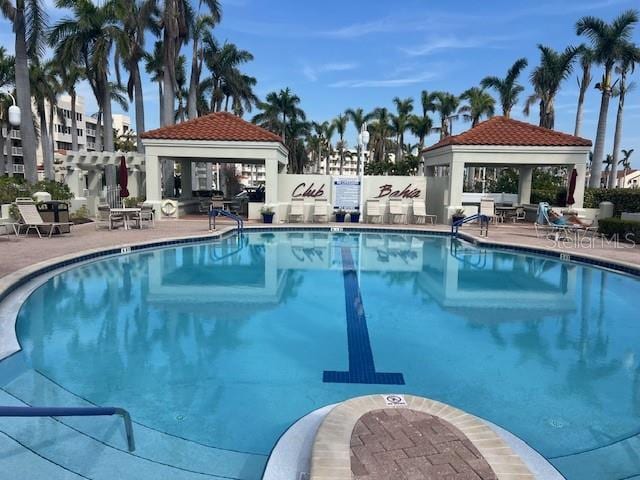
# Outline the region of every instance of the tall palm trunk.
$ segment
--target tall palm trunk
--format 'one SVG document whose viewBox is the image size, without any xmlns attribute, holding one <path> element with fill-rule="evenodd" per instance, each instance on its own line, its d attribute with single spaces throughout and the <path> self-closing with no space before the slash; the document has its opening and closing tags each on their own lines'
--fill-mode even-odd
<svg viewBox="0 0 640 480">
<path fill-rule="evenodd" d="M 197 89 L 199 81 L 199 69 L 198 46 L 198 36 L 194 34 L 193 46 L 190 81 L 187 102 L 187 114 L 189 119 L 197 118 Z"/>
<path fill-rule="evenodd" d="M 78 148 L 77 117 L 76 119 L 77 113 L 77 95 L 74 87 L 70 93 L 71 101 L 71 125 L 72 147 L 72 151 L 77 152 Z"/>
<path fill-rule="evenodd" d="M 145 132 L 144 102 L 140 73 L 137 62 L 134 65 L 132 74 L 134 78 L 134 97 L 136 120 L 136 135 L 137 133 L 136 147 L 138 153 L 144 153 L 144 147 L 141 140 L 141 134 Z"/>
<path fill-rule="evenodd" d="M 603 82 L 601 103 L 598 122 L 597 131 L 594 148 L 594 151 L 590 174 L 589 187 L 594 188 L 600 187 L 601 183 L 602 166 L 604 155 L 604 147 L 607 124 L 607 117 L 611 93 L 610 80 L 610 75 L 607 71 Z"/>
<path fill-rule="evenodd" d="M 162 113 L 161 126 L 173 125 L 175 122 L 174 114 L 175 106 L 175 89 L 171 75 L 168 71 L 168 67 L 164 69 L 163 80 Z M 167 56 L 167 51 L 165 51 L 165 56 Z M 166 60 L 165 58 L 165 65 L 167 65 Z"/>
<path fill-rule="evenodd" d="M 32 111 L 31 106 L 31 93 L 26 38 L 26 33 L 24 12 L 24 8 L 17 9 L 14 21 L 15 41 L 15 74 L 17 97 L 17 103 L 23 113 L 21 116 L 20 127 L 21 137 L 23 152 L 24 176 L 27 182 L 34 184 L 37 180 L 36 147 L 36 134 L 32 116 L 28 113 Z M 13 175 L 13 168 L 9 174 Z"/>
<path fill-rule="evenodd" d="M 10 131 L 7 124 L 0 124 L 0 178 L 5 176 L 5 172 L 6 166 L 4 148 L 5 150 L 5 145 L 8 145 L 7 149 L 9 150 L 11 147 Z M 7 133 L 6 138 L 3 132 L 5 126 L 7 129 Z"/>
<path fill-rule="evenodd" d="M 105 74 L 101 80 L 104 84 L 102 106 L 102 122 L 103 126 L 102 130 L 103 146 L 105 152 L 114 152 L 113 123 L 111 107 L 111 89 Z M 107 187 L 113 187 L 117 184 L 116 177 L 116 169 L 115 165 L 107 165 L 105 168 L 105 179 Z"/>
<path fill-rule="evenodd" d="M 579 83 L 579 94 L 576 115 L 574 135 L 579 137 L 581 134 L 583 118 L 584 104 L 586 92 L 591 82 L 590 65 L 588 67 L 583 69 L 583 74 L 582 79 Z"/>
<path fill-rule="evenodd" d="M 614 137 L 613 152 L 613 159 L 611 169 L 609 173 L 608 184 L 608 188 L 615 188 L 617 181 L 617 167 L 619 163 L 619 155 L 621 147 L 624 108 L 626 84 L 626 71 L 622 71 L 620 79 L 620 90 Z"/>
<path fill-rule="evenodd" d="M 162 81 L 158 81 L 158 94 L 159 104 L 158 102 L 159 108 L 160 124 L 162 125 L 163 124 L 164 114 L 164 103 L 163 94 Z"/>
<path fill-rule="evenodd" d="M 49 132 L 47 126 L 47 122 L 45 110 L 44 101 L 39 100 L 38 103 L 37 108 L 39 120 L 41 149 L 42 152 L 45 178 L 51 180 L 50 173 L 53 169 L 53 163 L 51 157 L 52 152 L 50 147 Z"/>
<path fill-rule="evenodd" d="M 54 163 L 55 157 L 54 132 L 54 118 L 55 112 L 54 101 L 50 100 L 48 127 L 48 137 L 49 145 L 50 159 L 49 170 L 45 169 L 44 173 L 46 179 L 51 180 L 55 179 Z"/>
</svg>

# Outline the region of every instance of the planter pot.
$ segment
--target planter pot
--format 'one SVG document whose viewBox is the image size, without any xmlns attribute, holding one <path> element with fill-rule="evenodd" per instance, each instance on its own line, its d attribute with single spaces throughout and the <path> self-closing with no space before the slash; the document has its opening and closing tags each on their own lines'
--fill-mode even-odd
<svg viewBox="0 0 640 480">
<path fill-rule="evenodd" d="M 350 222 L 353 223 L 359 223 L 360 215 L 360 213 L 351 213 L 350 216 Z"/>
<path fill-rule="evenodd" d="M 451 219 L 452 224 L 453 224 L 459 221 L 464 219 L 466 217 L 464 216 L 452 216 Z"/>
<path fill-rule="evenodd" d="M 340 223 L 344 223 L 346 215 L 345 213 L 336 213 L 335 215 L 336 219 L 336 222 Z"/>
<path fill-rule="evenodd" d="M 271 224 L 273 223 L 274 213 L 268 213 L 270 214 L 264 213 L 262 215 L 263 223 L 267 224 Z"/>
</svg>

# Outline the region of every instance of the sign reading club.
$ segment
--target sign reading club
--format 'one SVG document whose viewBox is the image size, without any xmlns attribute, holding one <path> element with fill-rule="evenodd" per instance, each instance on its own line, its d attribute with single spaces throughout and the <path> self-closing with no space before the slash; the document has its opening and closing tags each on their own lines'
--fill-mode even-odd
<svg viewBox="0 0 640 480">
<path fill-rule="evenodd" d="M 322 184 L 317 188 L 313 182 L 308 186 L 304 181 L 295 187 L 292 192 L 292 197 L 297 198 L 301 197 L 316 198 L 325 196 L 325 186 L 326 185 Z"/>
</svg>

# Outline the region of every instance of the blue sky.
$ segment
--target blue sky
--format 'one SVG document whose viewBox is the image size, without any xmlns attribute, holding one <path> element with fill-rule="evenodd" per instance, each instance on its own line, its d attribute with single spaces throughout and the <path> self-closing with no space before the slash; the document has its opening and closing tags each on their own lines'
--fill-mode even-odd
<svg viewBox="0 0 640 480">
<path fill-rule="evenodd" d="M 392 107 L 394 96 L 418 98 L 421 90 L 446 90 L 457 94 L 478 83 L 486 75 L 503 75 L 516 58 L 525 56 L 531 64 L 521 79 L 527 89 L 513 115 L 522 119 L 522 101 L 531 90 L 528 84 L 528 72 L 537 64 L 539 57 L 536 45 L 540 43 L 559 49 L 585 41 L 575 36 L 574 23 L 582 15 L 595 15 L 609 20 L 628 8 L 638 7 L 637 1 L 621 0 L 540 0 L 513 0 L 437 2 L 431 0 L 373 1 L 358 0 L 344 1 L 330 0 L 320 3 L 291 0 L 222 0 L 223 21 L 214 31 L 218 39 L 231 41 L 254 54 L 255 60 L 246 66 L 246 71 L 258 79 L 257 94 L 262 97 L 270 91 L 288 87 L 301 97 L 303 107 L 312 120 L 329 120 L 349 107 L 370 110 L 378 106 Z M 556 129 L 573 133 L 577 97 L 576 72 L 565 83 L 556 101 Z M 640 167 L 640 87 L 627 98 L 623 148 L 636 148 L 635 165 Z M 594 137 L 599 105 L 599 92 L 591 88 L 587 97 L 583 135 L 590 138 Z M 147 128 L 158 127 L 157 87 L 144 78 Z M 3 19 L 0 25 L 0 40 L 11 52 L 13 48 L 10 27 Z M 614 98 L 609 111 L 609 145 L 612 140 L 617 102 Z M 81 88 L 89 106 L 96 106 L 87 86 Z M 468 125 L 461 120 L 454 123 L 454 134 L 466 129 Z M 354 146 L 355 132 L 351 127 L 347 139 Z M 62 14 L 51 9 L 52 24 Z M 640 26 L 635 31 L 635 40 L 640 44 Z M 593 73 L 596 81 L 601 72 L 598 66 Z M 528 120 L 536 124 L 537 111 Z"/>
</svg>

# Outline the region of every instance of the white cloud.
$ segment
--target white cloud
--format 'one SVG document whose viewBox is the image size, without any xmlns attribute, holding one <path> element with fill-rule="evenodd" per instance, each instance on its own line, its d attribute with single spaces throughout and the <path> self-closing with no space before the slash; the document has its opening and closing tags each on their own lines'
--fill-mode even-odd
<svg viewBox="0 0 640 480">
<path fill-rule="evenodd" d="M 317 66 L 306 65 L 303 69 L 303 74 L 311 81 L 317 81 L 319 75 L 323 73 L 330 72 L 340 72 L 347 71 L 355 69 L 358 65 L 355 63 L 346 62 L 344 63 L 329 63 Z"/>
<path fill-rule="evenodd" d="M 463 38 L 450 35 L 450 36 L 435 38 L 415 47 L 401 48 L 403 52 L 410 56 L 426 56 L 442 50 L 484 48 L 491 47 L 495 48 L 512 38 L 504 36 L 502 37 L 467 37 Z"/>
<path fill-rule="evenodd" d="M 424 72 L 422 73 L 410 76 L 382 79 L 368 79 L 346 80 L 341 81 L 330 84 L 329 87 L 336 88 L 375 88 L 400 87 L 423 82 L 434 78 L 438 75 L 432 72 Z"/>
</svg>

